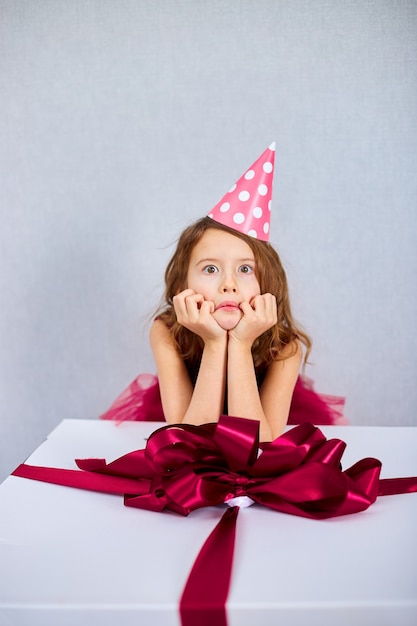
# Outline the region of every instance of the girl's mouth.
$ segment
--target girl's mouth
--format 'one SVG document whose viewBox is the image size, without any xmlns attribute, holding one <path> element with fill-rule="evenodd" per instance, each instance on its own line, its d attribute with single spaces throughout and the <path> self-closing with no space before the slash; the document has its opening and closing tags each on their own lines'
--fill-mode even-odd
<svg viewBox="0 0 417 626">
<path fill-rule="evenodd" d="M 216 307 L 216 311 L 222 309 L 220 310 L 231 311 L 236 311 L 240 310 L 239 306 L 236 302 L 230 301 L 225 301 L 221 303 Z"/>
</svg>

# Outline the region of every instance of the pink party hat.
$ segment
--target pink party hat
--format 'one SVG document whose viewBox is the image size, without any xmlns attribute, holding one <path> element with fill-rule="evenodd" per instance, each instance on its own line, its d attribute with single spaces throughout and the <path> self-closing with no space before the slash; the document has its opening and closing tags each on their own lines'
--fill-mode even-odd
<svg viewBox="0 0 417 626">
<path fill-rule="evenodd" d="M 222 224 L 240 232 L 267 242 L 269 238 L 272 190 L 275 154 L 275 142 L 269 146 L 215 206 L 208 216 Z"/>
</svg>

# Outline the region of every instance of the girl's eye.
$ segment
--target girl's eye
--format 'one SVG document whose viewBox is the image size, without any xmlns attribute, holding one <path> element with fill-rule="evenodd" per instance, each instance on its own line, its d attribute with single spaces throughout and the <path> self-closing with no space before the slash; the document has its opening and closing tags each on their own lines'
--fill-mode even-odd
<svg viewBox="0 0 417 626">
<path fill-rule="evenodd" d="M 218 272 L 218 268 L 216 266 L 212 265 L 209 265 L 205 267 L 204 266 L 203 271 L 204 273 L 211 274 Z"/>
<path fill-rule="evenodd" d="M 245 264 L 246 265 L 242 265 L 239 269 L 240 272 L 245 274 L 249 274 L 253 272 L 253 268 L 249 265 Z"/>
</svg>

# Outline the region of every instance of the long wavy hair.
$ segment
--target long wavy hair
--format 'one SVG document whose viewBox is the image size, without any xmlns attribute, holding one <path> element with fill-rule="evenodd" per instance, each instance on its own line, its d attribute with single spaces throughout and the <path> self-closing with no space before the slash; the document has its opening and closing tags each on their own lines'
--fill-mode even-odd
<svg viewBox="0 0 417 626">
<path fill-rule="evenodd" d="M 208 229 L 221 230 L 241 239 L 252 249 L 255 261 L 255 273 L 260 286 L 261 293 L 270 293 L 275 295 L 277 303 L 277 323 L 256 339 L 252 347 L 252 354 L 256 368 L 267 367 L 272 361 L 286 359 L 297 352 L 296 338 L 305 346 L 305 362 L 307 361 L 311 348 L 311 341 L 309 337 L 293 318 L 291 311 L 286 275 L 278 254 L 270 244 L 239 232 L 221 224 L 205 216 L 184 230 L 178 241 L 176 249 L 165 270 L 165 291 L 163 300 L 156 313 L 157 317 L 165 323 L 171 332 L 179 354 L 194 367 L 198 367 L 203 349 L 203 343 L 200 337 L 178 323 L 173 305 L 173 296 L 187 288 L 187 277 L 191 255 L 195 246 Z M 293 350 L 288 350 L 288 346 L 292 346 Z"/>
</svg>

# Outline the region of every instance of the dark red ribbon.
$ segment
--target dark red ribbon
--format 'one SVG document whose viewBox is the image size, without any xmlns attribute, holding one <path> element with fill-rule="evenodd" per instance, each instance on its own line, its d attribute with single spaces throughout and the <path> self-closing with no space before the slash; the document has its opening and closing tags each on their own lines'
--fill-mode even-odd
<svg viewBox="0 0 417 626">
<path fill-rule="evenodd" d="M 319 429 L 308 423 L 301 424 L 268 444 L 261 444 L 263 454 L 259 454 L 258 421 L 221 415 L 218 423 L 199 426 L 181 424 L 162 427 L 150 435 L 145 449 L 131 452 L 108 464 L 102 459 L 76 460 L 81 471 L 20 465 L 12 475 L 84 489 L 124 495 L 124 505 L 158 512 L 167 509 L 185 516 L 197 508 L 221 504 L 237 496 L 247 496 L 257 503 L 278 511 L 315 519 L 323 519 L 364 511 L 375 501 L 378 495 L 417 492 L 417 477 L 389 479 L 380 479 L 381 462 L 373 458 L 364 458 L 345 471 L 341 470 L 341 460 L 346 444 L 338 439 L 327 440 Z M 232 570 L 235 530 L 238 507 L 228 509 L 202 548 L 192 569 L 181 599 L 180 609 L 183 626 L 200 625 L 223 626 L 227 624 L 225 608 Z"/>
</svg>

